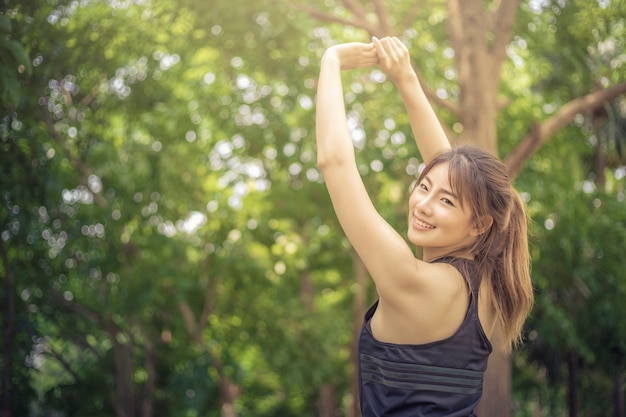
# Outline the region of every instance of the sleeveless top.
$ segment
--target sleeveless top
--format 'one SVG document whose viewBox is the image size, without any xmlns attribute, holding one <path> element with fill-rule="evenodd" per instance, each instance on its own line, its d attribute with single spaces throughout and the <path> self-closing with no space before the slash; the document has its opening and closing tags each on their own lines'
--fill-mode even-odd
<svg viewBox="0 0 626 417">
<path fill-rule="evenodd" d="M 419 345 L 386 343 L 376 340 L 371 331 L 370 321 L 378 305 L 378 301 L 366 312 L 360 335 L 358 351 L 360 407 L 363 417 L 476 417 L 474 410 L 482 395 L 483 377 L 492 348 L 478 319 L 478 292 L 475 266 L 472 261 L 455 258 L 443 258 L 433 262 L 444 262 L 456 267 L 472 288 L 468 309 L 462 324 L 452 336 L 442 340 Z"/>
</svg>

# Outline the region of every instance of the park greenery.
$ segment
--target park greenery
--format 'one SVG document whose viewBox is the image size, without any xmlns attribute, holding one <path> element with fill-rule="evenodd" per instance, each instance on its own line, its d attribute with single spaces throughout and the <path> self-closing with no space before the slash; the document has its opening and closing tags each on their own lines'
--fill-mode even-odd
<svg viewBox="0 0 626 417">
<path fill-rule="evenodd" d="M 537 302 L 525 329 L 525 343 L 512 353 L 495 352 L 486 383 L 482 415 L 504 417 L 625 416 L 626 334 L 626 272 L 623 253 L 626 243 L 626 2 L 615 0 L 51 0 L 0 0 L 0 257 L 2 350 L 0 416 L 205 417 L 357 417 L 353 337 L 375 292 L 362 265 L 341 233 L 316 164 L 314 137 L 315 90 L 321 54 L 329 45 L 346 41 L 368 42 L 371 36 L 398 35 L 409 48 L 420 78 L 452 141 L 476 143 L 499 155 L 506 163 L 532 217 L 530 240 Z M 347 111 L 362 176 L 381 214 L 401 232 L 405 231 L 407 192 L 421 164 L 400 98 L 384 74 L 375 68 L 345 73 Z"/>
</svg>

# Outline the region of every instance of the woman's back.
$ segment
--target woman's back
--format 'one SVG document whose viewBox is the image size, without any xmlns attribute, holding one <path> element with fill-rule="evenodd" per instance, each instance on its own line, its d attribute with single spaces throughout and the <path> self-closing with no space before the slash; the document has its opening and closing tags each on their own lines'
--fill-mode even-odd
<svg viewBox="0 0 626 417">
<path fill-rule="evenodd" d="M 458 270 L 472 287 L 466 314 L 459 328 L 448 338 L 424 344 L 398 344 L 378 341 L 371 330 L 371 319 L 378 306 L 378 302 L 367 312 L 359 340 L 359 363 L 360 403 L 363 416 L 410 417 L 430 416 L 463 417 L 473 416 L 473 409 L 481 398 L 483 377 L 492 347 L 478 319 L 478 294 L 476 272 L 470 260 L 445 258 L 437 261 L 451 264 Z"/>
</svg>

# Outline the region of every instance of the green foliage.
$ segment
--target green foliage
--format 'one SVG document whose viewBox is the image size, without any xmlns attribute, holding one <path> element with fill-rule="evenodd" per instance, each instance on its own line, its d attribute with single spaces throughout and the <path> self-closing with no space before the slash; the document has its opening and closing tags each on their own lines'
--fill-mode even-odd
<svg viewBox="0 0 626 417">
<path fill-rule="evenodd" d="M 11 357 L 13 414 L 114 415 L 148 413 L 155 416 L 219 416 L 225 390 L 236 396 L 235 409 L 242 416 L 317 416 L 320 386 L 333 387 L 337 408 L 346 413 L 351 401 L 350 381 L 355 281 L 350 248 L 336 220 L 315 161 L 314 102 L 319 57 L 326 46 L 344 40 L 367 41 L 365 31 L 316 20 L 280 1 L 218 1 L 206 2 L 5 2 L 8 11 L 0 16 L 0 74 L 2 85 L 0 132 L 1 233 L 3 293 L 15 296 L 15 335 Z M 533 247 L 538 304 L 529 327 L 529 347 L 515 358 L 517 396 L 521 412 L 530 414 L 532 401 L 559 416 L 564 409 L 562 357 L 575 348 L 600 387 L 622 367 L 625 335 L 616 318 L 623 317 L 624 278 L 619 262 L 624 243 L 623 172 L 618 157 L 608 163 L 605 190 L 585 188 L 596 178 L 592 124 L 583 118 L 561 132 L 532 159 L 518 182 L 535 220 Z M 501 153 L 506 154 L 529 129 L 573 97 L 591 90 L 598 79 L 611 83 L 623 79 L 623 64 L 608 46 L 623 47 L 623 20 L 616 19 L 617 3 L 603 10 L 595 2 L 568 2 L 540 13 L 523 4 L 500 91 L 511 102 L 498 119 Z M 420 165 L 402 103 L 380 71 L 346 73 L 346 100 L 355 135 L 359 166 L 371 195 L 383 216 L 401 232 L 406 226 L 406 192 Z M 446 6 L 444 1 L 416 2 L 395 0 L 386 3 L 428 85 L 458 100 L 453 55 L 446 39 Z M 345 18 L 349 14 L 340 1 L 316 2 L 319 9 Z M 613 121 L 624 120 L 620 102 L 612 103 Z M 0 318 L 4 330 L 11 324 L 4 311 Z"/>
<path fill-rule="evenodd" d="M 2 100 L 13 105 L 18 105 L 20 98 L 20 84 L 24 76 L 30 76 L 32 73 L 32 65 L 29 56 L 24 47 L 19 41 L 11 38 L 17 33 L 14 33 L 11 18 L 5 14 L 0 14 L 0 86 L 2 86 Z"/>
<path fill-rule="evenodd" d="M 570 193 L 571 197 L 554 206 L 552 212 L 543 218 L 537 215 L 536 239 L 543 242 L 534 255 L 533 273 L 537 287 L 537 304 L 529 325 L 530 350 L 526 353 L 532 362 L 538 362 L 548 370 L 550 381 L 557 387 L 563 384 L 566 372 L 562 368 L 564 364 L 553 358 L 564 358 L 571 352 L 576 352 L 581 358 L 581 371 L 595 379 L 595 386 L 606 383 L 610 385 L 611 377 L 603 383 L 599 373 L 600 369 L 609 376 L 623 374 L 626 365 L 624 361 L 623 324 L 620 319 L 624 315 L 623 307 L 626 302 L 626 281 L 621 264 L 621 250 L 626 242 L 626 219 L 624 215 L 624 184 L 617 182 L 618 188 L 608 192 L 596 189 L 592 182 L 578 182 Z M 604 405 L 603 414 L 611 414 L 611 389 L 602 391 L 594 390 L 595 399 L 593 407 L 585 406 L 591 414 L 597 412 L 599 406 Z M 593 390 L 593 384 L 587 386 L 585 377 L 578 382 L 581 390 Z"/>
</svg>

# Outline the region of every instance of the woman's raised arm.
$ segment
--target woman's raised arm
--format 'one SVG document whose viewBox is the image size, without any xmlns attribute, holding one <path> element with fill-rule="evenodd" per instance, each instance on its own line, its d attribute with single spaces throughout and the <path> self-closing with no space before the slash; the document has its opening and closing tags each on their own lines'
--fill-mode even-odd
<svg viewBox="0 0 626 417">
<path fill-rule="evenodd" d="M 316 136 L 318 165 L 322 168 L 330 164 L 343 163 L 350 163 L 354 156 L 353 146 L 348 128 L 342 87 L 341 70 L 355 69 L 375 66 L 378 60 L 376 51 L 372 44 L 356 43 L 335 45 L 326 50 L 322 58 L 316 103 Z"/>
<path fill-rule="evenodd" d="M 367 268 L 375 283 L 380 294 L 398 293 L 403 286 L 398 282 L 414 279 L 416 263 L 413 253 L 405 241 L 378 213 L 368 194 L 358 170 L 352 140 L 348 126 L 342 88 L 341 70 L 374 66 L 378 60 L 376 50 L 372 44 L 350 43 L 330 47 L 322 57 L 316 104 L 316 127 L 317 163 L 321 171 L 337 217 L 347 237 Z"/>
<path fill-rule="evenodd" d="M 396 86 L 403 100 L 409 118 L 412 131 L 419 150 L 424 162 L 428 163 L 435 155 L 451 148 L 445 132 L 425 95 L 415 72 L 412 67 L 407 47 L 397 37 L 386 37 L 380 40 L 374 37 L 373 42 L 376 48 L 379 60 L 379 65 L 381 69 L 391 80 Z"/>
</svg>

